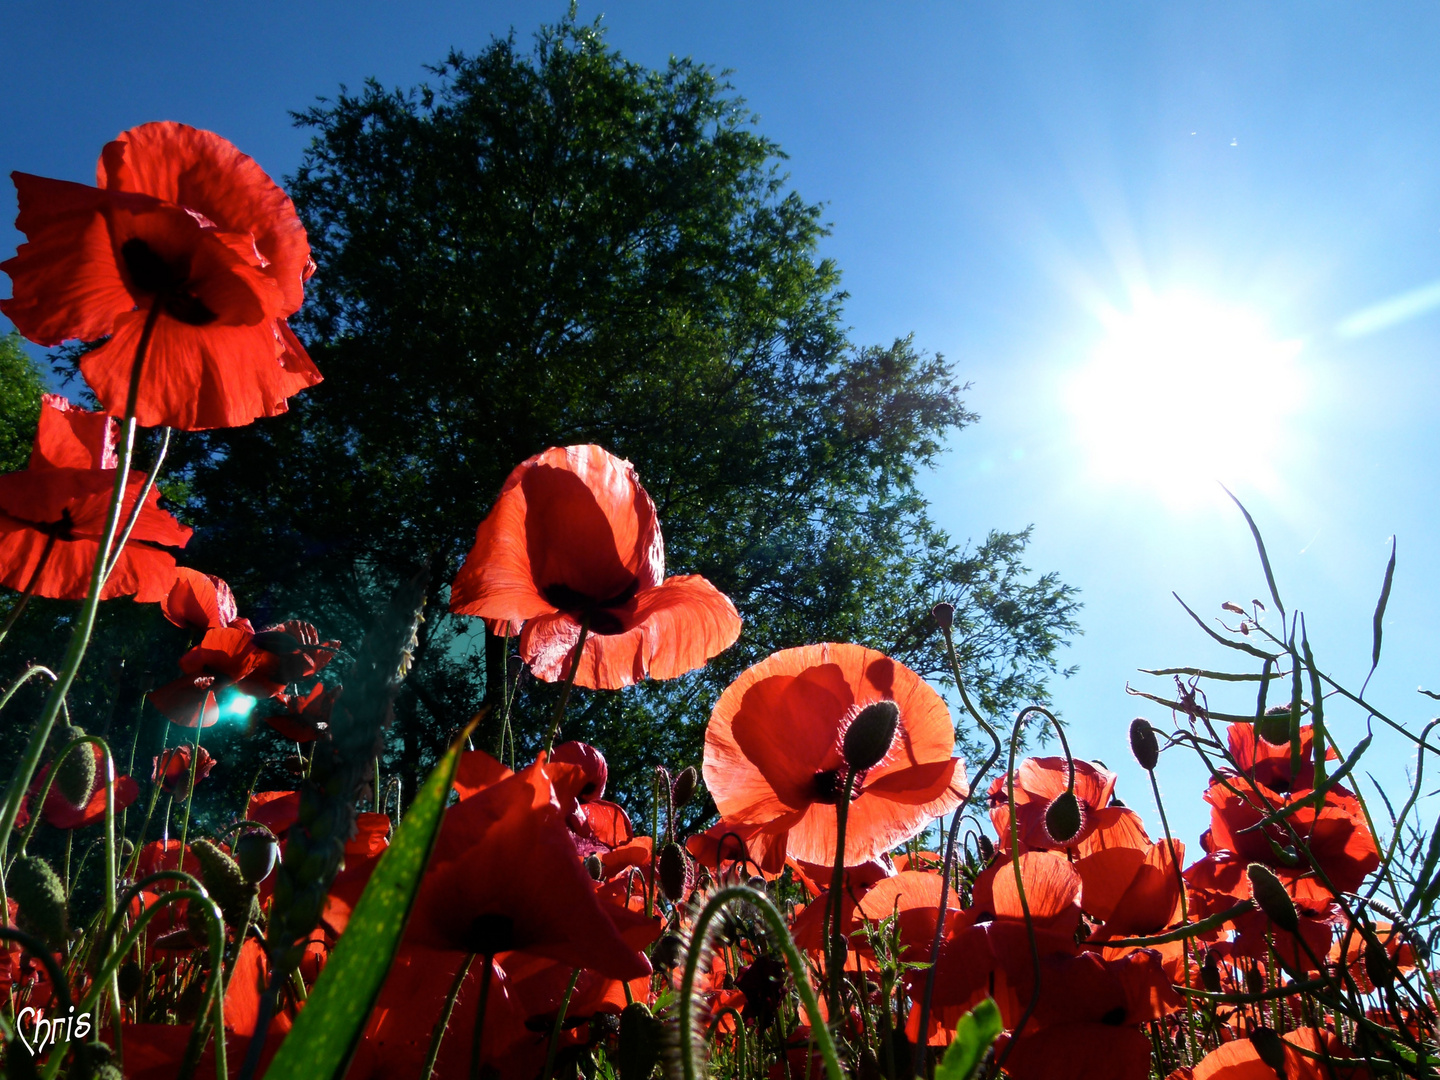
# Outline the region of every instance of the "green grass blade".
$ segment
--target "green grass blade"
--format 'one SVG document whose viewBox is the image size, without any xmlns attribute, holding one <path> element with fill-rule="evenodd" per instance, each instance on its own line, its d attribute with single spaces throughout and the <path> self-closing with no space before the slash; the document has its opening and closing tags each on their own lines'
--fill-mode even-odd
<svg viewBox="0 0 1440 1080">
<path fill-rule="evenodd" d="M 438 831 L 464 740 L 463 734 L 432 771 L 406 814 L 391 843 L 376 868 L 326 966 L 266 1074 L 267 1080 L 314 1080 L 337 1076 L 347 1063 L 392 963 Z"/>
<path fill-rule="evenodd" d="M 1222 489 L 1230 496 L 1242 513 L 1251 531 L 1259 554 L 1269 590 L 1273 600 L 1283 619 L 1285 615 L 1285 610 L 1279 595 L 1266 549 L 1259 530 L 1248 510 L 1232 492 L 1222 484 Z"/>
</svg>

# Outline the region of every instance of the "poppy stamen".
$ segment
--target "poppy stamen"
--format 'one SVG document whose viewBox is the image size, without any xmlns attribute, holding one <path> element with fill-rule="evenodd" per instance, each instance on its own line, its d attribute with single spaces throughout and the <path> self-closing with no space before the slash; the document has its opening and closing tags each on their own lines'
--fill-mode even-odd
<svg viewBox="0 0 1440 1080">
<path fill-rule="evenodd" d="M 189 265 L 175 265 L 163 258 L 142 238 L 130 238 L 121 247 L 121 256 L 133 283 L 139 291 L 157 296 L 165 312 L 180 322 L 192 326 L 203 326 L 215 321 L 219 317 L 208 306 L 185 289 L 189 276 Z"/>
</svg>

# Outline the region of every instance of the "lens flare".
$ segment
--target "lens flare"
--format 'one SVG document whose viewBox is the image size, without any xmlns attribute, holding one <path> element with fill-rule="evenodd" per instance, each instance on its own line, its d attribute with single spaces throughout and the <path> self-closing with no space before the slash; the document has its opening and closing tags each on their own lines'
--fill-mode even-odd
<svg viewBox="0 0 1440 1080">
<path fill-rule="evenodd" d="M 243 719 L 249 716 L 257 703 L 257 698 L 236 690 L 219 703 L 219 711 L 222 719 Z"/>
<path fill-rule="evenodd" d="M 1271 484 L 1275 454 L 1284 436 L 1283 418 L 1299 406 L 1301 387 L 1295 361 L 1302 343 L 1276 340 L 1258 315 L 1188 293 L 1138 297 L 1131 311 L 1103 316 L 1109 333 L 1067 386 L 1067 403 L 1094 474 L 1104 480 L 1145 484 L 1161 491 L 1170 501 L 1191 501 L 1219 490 L 1213 482 Z"/>
</svg>

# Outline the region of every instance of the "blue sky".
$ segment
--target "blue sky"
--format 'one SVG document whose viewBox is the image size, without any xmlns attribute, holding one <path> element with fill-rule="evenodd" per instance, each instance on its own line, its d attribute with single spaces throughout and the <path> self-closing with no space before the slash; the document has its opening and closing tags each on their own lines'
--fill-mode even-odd
<svg viewBox="0 0 1440 1080">
<path fill-rule="evenodd" d="M 1173 589 L 1209 618 L 1223 601 L 1267 596 L 1246 528 L 1212 480 L 1230 483 L 1265 530 L 1286 606 L 1303 608 L 1320 665 L 1357 688 L 1370 664 L 1370 620 L 1393 533 L 1400 560 L 1372 700 L 1418 729 L 1432 713 L 1414 688 L 1435 686 L 1440 579 L 1435 557 L 1440 246 L 1440 71 L 1432 58 L 1440 13 L 1433 5 L 1281 4 L 665 4 L 580 4 L 583 19 L 604 13 L 611 42 L 634 60 L 657 65 L 676 53 L 723 68 L 788 155 L 792 184 L 808 199 L 825 201 L 833 231 L 824 248 L 843 267 L 855 340 L 880 343 L 905 333 L 952 361 L 983 421 L 955 438 L 952 452 L 925 483 L 938 519 L 959 538 L 1034 523 L 1032 562 L 1084 590 L 1084 633 L 1064 658 L 1081 670 L 1055 690 L 1077 751 L 1118 768 L 1123 796 L 1154 821 L 1148 793 L 1123 739 L 1131 716 L 1169 717 L 1124 694 L 1126 682 L 1165 691 L 1138 668 L 1227 662 L 1170 597 Z M 6 0 L 0 54 L 9 94 L 0 136 L 0 167 L 89 181 L 102 142 L 135 123 L 169 117 L 221 132 L 279 177 L 297 166 L 306 140 L 286 113 L 372 75 L 388 86 L 412 86 L 452 46 L 474 51 L 513 25 L 521 37 L 564 11 L 561 3 L 383 3 L 113 4 Z M 1099 408 L 1074 406 L 1137 307 L 1163 313 L 1141 360 L 1168 371 L 1204 368 L 1201 387 L 1170 376 L 1126 410 L 1102 393 Z M 1203 826 L 1199 768 L 1169 754 L 1161 771 L 1173 819 L 1192 841 Z M 1398 796 L 1411 757 L 1403 741 L 1379 735 L 1371 769 Z M 0 193 L 0 253 L 14 250 L 13 193 Z M 1363 734 L 1363 717 L 1335 707 L 1333 721 L 1346 746 Z M 1189 471 L 1163 484 L 1153 474 L 1178 454 Z M 1242 325 L 1233 343 L 1213 328 Z"/>
</svg>

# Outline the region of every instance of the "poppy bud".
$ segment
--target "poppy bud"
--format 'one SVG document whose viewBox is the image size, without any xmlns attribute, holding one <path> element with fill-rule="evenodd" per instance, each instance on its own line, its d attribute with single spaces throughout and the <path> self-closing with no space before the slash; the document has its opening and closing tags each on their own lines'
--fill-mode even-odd
<svg viewBox="0 0 1440 1080">
<path fill-rule="evenodd" d="M 1246 991 L 1253 996 L 1257 996 L 1263 993 L 1265 989 L 1265 980 L 1258 966 L 1251 966 L 1245 971 Z"/>
<path fill-rule="evenodd" d="M 684 897 L 686 873 L 686 860 L 682 849 L 675 842 L 669 842 L 662 848 L 658 862 L 658 872 L 662 892 L 671 902 L 678 902 Z"/>
<path fill-rule="evenodd" d="M 22 929 L 29 929 L 54 947 L 59 948 L 68 935 L 68 907 L 63 887 L 59 878 L 47 862 L 37 856 L 25 855 L 16 860 L 7 876 L 6 883 L 9 896 L 17 902 Z"/>
<path fill-rule="evenodd" d="M 256 901 L 256 887 L 246 881 L 237 862 L 210 840 L 200 839 L 191 844 L 191 851 L 200 863 L 201 877 L 206 889 L 218 905 L 227 924 L 238 929 L 244 926 L 254 917 L 252 910 Z"/>
<path fill-rule="evenodd" d="M 1221 989 L 1221 977 L 1217 958 L 1214 952 L 1207 952 L 1205 960 L 1201 968 L 1201 979 L 1202 985 L 1209 993 L 1219 993 Z"/>
<path fill-rule="evenodd" d="M 1154 729 L 1145 718 L 1137 718 L 1132 721 L 1129 734 L 1132 752 L 1137 761 L 1146 772 L 1153 771 L 1158 763 L 1159 751 L 1158 740 Z"/>
<path fill-rule="evenodd" d="M 301 648 L 301 642 L 289 632 L 278 629 L 272 629 L 259 632 L 253 635 L 251 641 L 252 647 L 277 655 L 286 655 L 298 652 Z"/>
<path fill-rule="evenodd" d="M 1273 923 L 1282 930 L 1296 934 L 1299 929 L 1298 915 L 1292 899 L 1270 867 L 1257 863 L 1251 863 L 1247 869 L 1247 875 L 1250 881 L 1255 902 Z"/>
<path fill-rule="evenodd" d="M 626 1006 L 620 1015 L 618 1045 L 615 1061 L 620 1080 L 649 1080 L 659 1062 L 664 1024 L 655 1019 L 644 1002 L 636 1001 Z"/>
<path fill-rule="evenodd" d="M 977 845 L 981 859 L 987 865 L 994 859 L 995 853 L 995 848 L 993 842 L 986 836 L 982 834 L 979 836 Z"/>
<path fill-rule="evenodd" d="M 682 939 L 674 934 L 666 934 L 659 938 L 652 948 L 651 957 L 652 964 L 657 968 L 673 968 L 679 964 L 684 954 L 684 945 Z"/>
<path fill-rule="evenodd" d="M 746 883 L 748 887 L 757 891 L 762 892 L 766 892 L 766 883 L 763 877 L 754 876 L 748 879 Z"/>
<path fill-rule="evenodd" d="M 1257 1027 L 1250 1033 L 1250 1042 L 1262 1061 L 1277 1073 L 1282 1078 L 1286 1076 L 1285 1063 L 1285 1043 L 1273 1029 L 1266 1027 Z"/>
<path fill-rule="evenodd" d="M 1371 982 L 1378 987 L 1389 988 L 1394 982 L 1395 970 L 1385 946 L 1381 942 L 1373 933 L 1365 933 L 1364 959 L 1365 969 Z"/>
<path fill-rule="evenodd" d="M 597 855 L 593 854 L 584 859 L 584 865 L 587 872 L 592 879 L 599 881 L 603 879 L 604 871 L 602 862 Z"/>
<path fill-rule="evenodd" d="M 941 629 L 948 630 L 953 627 L 955 609 L 953 604 L 941 601 L 932 608 L 932 616 L 937 624 Z"/>
<path fill-rule="evenodd" d="M 1045 824 L 1048 834 L 1054 841 L 1064 844 L 1074 839 L 1080 832 L 1083 826 L 1083 813 L 1078 800 L 1073 792 L 1065 791 L 1056 797 L 1050 804 L 1045 813 Z"/>
<path fill-rule="evenodd" d="M 74 1062 L 68 1076 L 76 1080 L 124 1080 L 120 1069 L 114 1060 L 114 1052 L 106 1043 L 98 1041 L 79 1043 L 75 1046 Z"/>
<path fill-rule="evenodd" d="M 119 967 L 117 978 L 120 996 L 126 1001 L 133 1000 L 142 988 L 144 977 L 141 968 L 132 960 L 128 960 Z"/>
<path fill-rule="evenodd" d="M 842 755 L 851 769 L 857 772 L 866 770 L 878 764 L 890 750 L 898 726 L 899 708 L 893 701 L 879 701 L 866 706 L 857 714 L 845 733 L 842 745 Z"/>
<path fill-rule="evenodd" d="M 694 767 L 690 766 L 681 771 L 675 779 L 672 788 L 672 796 L 674 805 L 678 808 L 688 804 L 695 792 L 698 781 L 698 774 Z"/>
<path fill-rule="evenodd" d="M 60 764 L 56 772 L 55 785 L 61 793 L 73 806 L 82 807 L 86 804 L 95 790 L 97 771 L 95 755 L 91 744 L 81 744 L 69 753 Z M 65 729 L 61 737 L 62 747 L 87 734 L 82 728 L 71 726 Z"/>
<path fill-rule="evenodd" d="M 236 841 L 234 855 L 242 876 L 248 884 L 258 884 L 266 879 L 273 870 L 278 859 L 278 844 L 270 833 L 257 829 L 244 832 Z"/>
</svg>

